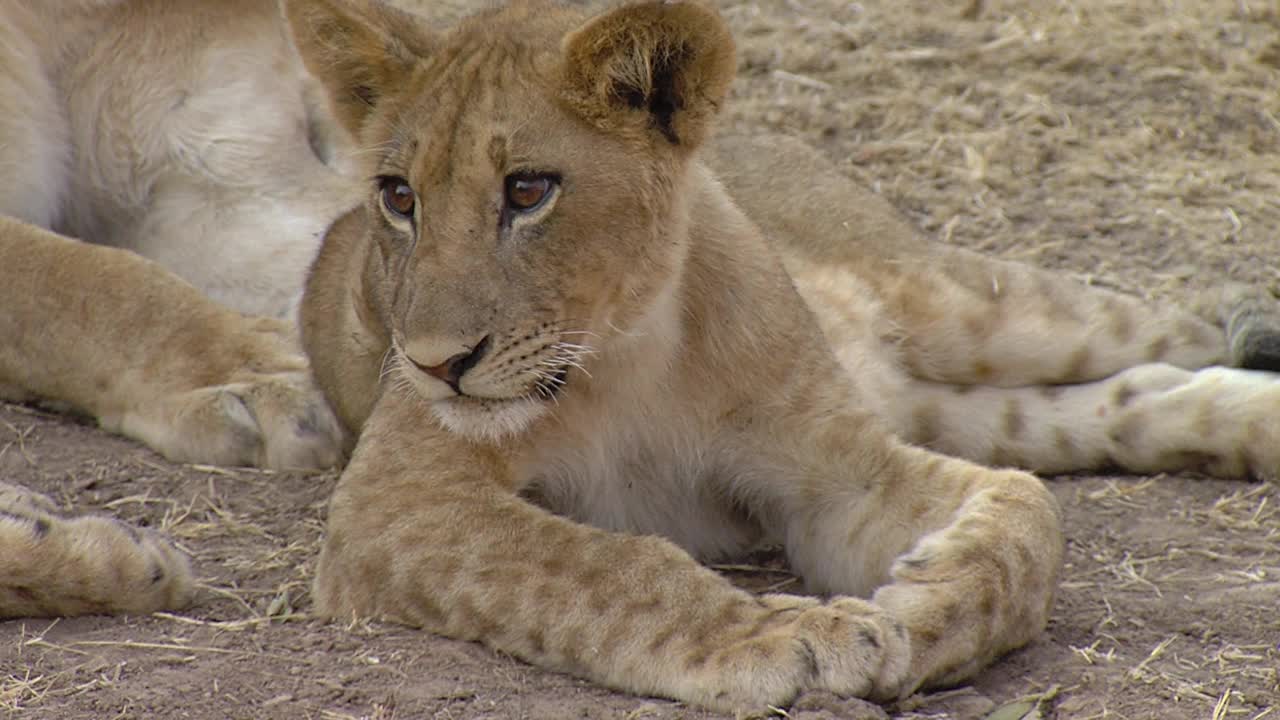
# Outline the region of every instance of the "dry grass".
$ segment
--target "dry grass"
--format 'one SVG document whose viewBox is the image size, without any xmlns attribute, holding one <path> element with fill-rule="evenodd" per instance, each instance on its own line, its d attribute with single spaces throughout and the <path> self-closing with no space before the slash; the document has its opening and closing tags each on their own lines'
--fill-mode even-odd
<svg viewBox="0 0 1280 720">
<path fill-rule="evenodd" d="M 943 239 L 1032 261 L 1064 264 L 1073 270 L 1145 294 L 1168 298 L 1188 285 L 1204 287 L 1226 276 L 1280 288 L 1280 270 L 1251 260 L 1251 249 L 1274 250 L 1273 229 L 1280 225 L 1280 167 L 1273 161 L 1280 143 L 1280 75 L 1277 71 L 1277 11 L 1274 4 L 1233 0 L 1167 1 L 986 2 L 962 4 L 782 0 L 724 4 L 740 38 L 745 77 L 731 112 L 735 122 L 804 134 Z M 1098 252 L 1074 252 L 1081 242 L 1097 246 Z"/>
<path fill-rule="evenodd" d="M 1071 648 L 1088 665 L 1104 665 L 1123 676 L 1123 683 L 1140 695 L 1154 693 L 1173 702 L 1194 701 L 1212 710 L 1212 717 L 1263 717 L 1277 712 L 1276 693 L 1280 688 L 1280 624 L 1273 617 L 1275 599 L 1280 593 L 1280 518 L 1274 507 L 1278 494 L 1273 485 L 1240 486 L 1208 502 L 1180 502 L 1171 507 L 1164 532 L 1141 526 L 1132 533 L 1142 541 L 1131 546 L 1126 535 L 1073 539 L 1078 552 L 1090 560 L 1089 567 L 1076 566 L 1062 586 L 1066 592 L 1103 596 L 1107 611 L 1096 625 L 1090 645 Z M 1229 613 L 1232 603 L 1261 610 L 1255 641 L 1246 645 L 1220 641 L 1213 623 L 1191 624 L 1195 631 L 1171 634 L 1139 652 L 1124 636 L 1147 624 L 1140 615 L 1117 616 L 1106 596 L 1120 594 L 1132 596 L 1148 592 L 1154 599 L 1147 607 L 1222 603 Z M 1095 513 L 1119 523 L 1144 508 L 1167 505 L 1167 500 L 1152 495 L 1165 477 L 1129 481 L 1105 480 L 1099 488 L 1077 493 L 1077 511 Z"/>
</svg>

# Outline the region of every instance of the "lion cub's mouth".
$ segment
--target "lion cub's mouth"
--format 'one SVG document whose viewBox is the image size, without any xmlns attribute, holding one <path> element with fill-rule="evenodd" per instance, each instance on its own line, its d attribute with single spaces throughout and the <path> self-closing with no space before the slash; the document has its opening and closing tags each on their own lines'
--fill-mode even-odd
<svg viewBox="0 0 1280 720">
<path fill-rule="evenodd" d="M 426 401 L 431 412 L 447 429 L 475 439 L 499 439 L 519 432 L 559 404 L 576 368 L 589 375 L 582 363 L 583 358 L 596 352 L 593 348 L 533 333 L 513 333 L 487 336 L 465 353 L 460 353 L 437 365 L 416 362 L 400 338 L 394 338 L 387 368 L 394 388 L 403 392 L 410 392 Z"/>
<path fill-rule="evenodd" d="M 393 349 L 393 365 L 401 385 L 409 385 L 431 402 L 449 402 L 461 404 L 488 405 L 529 401 L 557 401 L 568 382 L 574 362 L 558 362 L 548 359 L 541 360 L 534 366 L 521 369 L 483 367 L 483 362 L 458 378 L 443 378 L 414 362 L 399 346 Z"/>
<path fill-rule="evenodd" d="M 480 395 L 467 392 L 459 387 L 453 388 L 455 394 L 433 400 L 434 402 L 453 403 L 461 405 L 489 406 L 494 407 L 506 404 L 528 402 L 557 402 L 562 391 L 567 383 L 571 368 L 566 364 L 552 371 L 539 371 L 537 379 L 527 392 L 507 396 L 493 395 Z"/>
<path fill-rule="evenodd" d="M 536 421 L 551 412 L 567 381 L 571 367 L 564 365 L 552 371 L 540 372 L 536 381 L 527 392 L 504 397 L 483 396 L 468 393 L 460 389 L 449 396 L 430 399 L 428 405 L 431 413 L 444 428 L 452 432 L 474 440 L 498 442 L 521 433 Z"/>
</svg>

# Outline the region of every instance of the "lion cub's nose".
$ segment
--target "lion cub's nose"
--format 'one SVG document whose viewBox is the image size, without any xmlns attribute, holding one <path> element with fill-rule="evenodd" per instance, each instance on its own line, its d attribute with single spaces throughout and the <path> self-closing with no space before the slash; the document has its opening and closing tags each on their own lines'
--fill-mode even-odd
<svg viewBox="0 0 1280 720">
<path fill-rule="evenodd" d="M 491 342 L 489 336 L 485 336 L 475 345 L 469 349 L 451 356 L 441 363 L 429 365 L 414 357 L 415 353 L 415 348 L 410 347 L 406 353 L 406 357 L 420 370 L 447 383 L 456 392 L 461 393 L 459 386 L 462 376 L 482 359 L 489 349 Z"/>
</svg>

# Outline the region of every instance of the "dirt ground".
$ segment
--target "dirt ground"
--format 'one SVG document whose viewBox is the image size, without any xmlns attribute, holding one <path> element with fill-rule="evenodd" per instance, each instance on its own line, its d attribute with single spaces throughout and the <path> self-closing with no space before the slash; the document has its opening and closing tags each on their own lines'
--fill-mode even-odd
<svg viewBox="0 0 1280 720">
<path fill-rule="evenodd" d="M 843 170 L 883 193 L 923 230 L 943 240 L 1039 264 L 1165 303 L 1236 280 L 1280 291 L 1280 14 L 1273 0 L 906 0 L 721 0 L 740 41 L 742 75 L 726 122 L 799 134 L 830 154 Z M 109 512 L 168 531 L 192 556 L 203 586 L 200 601 L 187 612 L 144 617 L 0 622 L 0 712 L 23 718 L 707 718 L 716 716 L 666 701 L 618 695 L 572 678 L 544 672 L 479 647 L 387 625 L 331 626 L 307 618 L 308 590 L 334 475 L 285 474 L 173 465 L 144 449 L 63 417 L 15 406 L 0 406 L 0 476 L 44 491 L 66 506 Z M 984 718 L 1003 705 L 996 718 L 1280 719 L 1280 487 L 1180 475 L 1151 477 L 1065 477 L 1048 481 L 1065 509 L 1069 544 L 1064 583 L 1045 636 L 986 670 L 967 687 L 915 697 L 890 708 L 813 696 L 788 712 L 791 718 Z M 793 580 L 767 556 L 732 574 L 755 587 L 786 587 Z"/>
</svg>

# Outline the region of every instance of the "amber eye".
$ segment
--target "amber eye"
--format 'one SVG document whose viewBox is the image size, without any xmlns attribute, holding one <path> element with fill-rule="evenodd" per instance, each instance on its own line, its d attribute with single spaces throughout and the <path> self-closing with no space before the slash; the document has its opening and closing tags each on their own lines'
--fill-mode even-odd
<svg viewBox="0 0 1280 720">
<path fill-rule="evenodd" d="M 395 215 L 406 218 L 412 218 L 415 210 L 416 196 L 412 188 L 404 178 L 393 176 L 384 176 L 379 178 L 382 201 L 386 208 Z"/>
<path fill-rule="evenodd" d="M 514 174 L 506 177 L 505 182 L 505 202 L 510 209 L 518 211 L 531 211 L 542 205 L 552 194 L 559 180 L 556 176 L 545 174 Z"/>
</svg>

